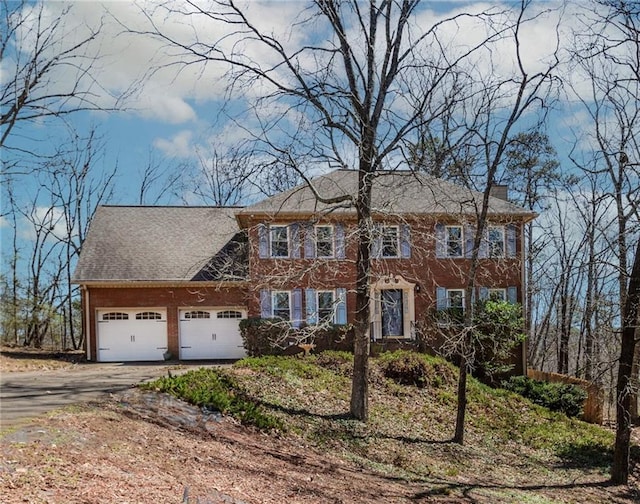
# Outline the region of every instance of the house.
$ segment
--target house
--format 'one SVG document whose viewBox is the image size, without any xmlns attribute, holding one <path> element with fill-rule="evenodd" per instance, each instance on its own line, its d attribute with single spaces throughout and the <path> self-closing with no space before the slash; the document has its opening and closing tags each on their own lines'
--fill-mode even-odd
<svg viewBox="0 0 640 504">
<path fill-rule="evenodd" d="M 358 171 L 337 170 L 302 185 L 247 207 L 162 207 L 100 206 L 91 224 L 73 280 L 81 286 L 87 356 L 94 361 L 160 360 L 169 355 L 183 359 L 237 358 L 245 354 L 237 325 L 244 317 L 281 318 L 295 327 L 325 323 L 345 324 L 354 321 L 357 243 L 355 210 L 343 197 L 357 194 Z M 434 324 L 433 313 L 444 309 L 464 309 L 464 288 L 474 236 L 474 224 L 483 195 L 439 179 L 409 172 L 379 172 L 373 185 L 373 218 L 369 230 L 372 242 L 371 309 L 371 340 L 411 340 Z M 522 227 L 536 215 L 507 201 L 503 197 L 489 197 L 489 225 L 479 248 L 478 298 L 492 297 L 518 303 L 523 295 Z M 515 370 L 524 370 L 524 355 Z"/>
</svg>

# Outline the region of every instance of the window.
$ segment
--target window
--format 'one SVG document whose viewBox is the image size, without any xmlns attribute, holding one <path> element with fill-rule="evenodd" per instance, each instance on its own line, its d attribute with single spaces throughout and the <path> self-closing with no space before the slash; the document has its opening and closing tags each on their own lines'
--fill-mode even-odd
<svg viewBox="0 0 640 504">
<path fill-rule="evenodd" d="M 500 226 L 490 226 L 488 229 L 488 249 L 489 257 L 494 258 L 504 257 L 505 253 L 505 238 L 504 227 Z"/>
<path fill-rule="evenodd" d="M 274 291 L 272 294 L 272 317 L 284 320 L 291 320 L 291 313 L 290 309 L 291 305 L 290 292 L 288 291 Z"/>
<path fill-rule="evenodd" d="M 489 289 L 488 290 L 488 299 L 492 301 L 506 301 L 506 289 L 500 288 L 491 288 Z"/>
<path fill-rule="evenodd" d="M 226 311 L 222 311 L 217 313 L 217 318 L 220 319 L 241 319 L 242 317 L 242 313 L 238 311 L 232 310 L 228 310 Z"/>
<path fill-rule="evenodd" d="M 387 258 L 394 258 L 399 256 L 399 228 L 396 226 L 383 226 L 382 231 L 381 256 Z"/>
<path fill-rule="evenodd" d="M 210 317 L 210 313 L 206 311 L 201 311 L 199 310 L 195 311 L 185 312 L 185 319 L 209 319 Z"/>
<path fill-rule="evenodd" d="M 460 289 L 447 289 L 447 308 L 462 310 L 464 309 L 464 290 Z"/>
<path fill-rule="evenodd" d="M 276 226 L 270 226 L 269 230 L 270 232 L 270 253 L 271 257 L 285 258 L 289 256 L 289 239 L 288 226 L 282 225 L 278 225 Z"/>
<path fill-rule="evenodd" d="M 445 232 L 446 248 L 446 255 L 449 257 L 463 257 L 463 231 L 462 226 L 446 226 Z"/>
<path fill-rule="evenodd" d="M 334 316 L 335 311 L 334 307 L 335 299 L 333 291 L 317 291 L 317 301 L 318 319 L 319 323 L 332 323 L 335 317 Z"/>
<path fill-rule="evenodd" d="M 102 314 L 102 320 L 128 320 L 129 317 L 127 313 L 117 312 L 111 312 L 107 313 Z"/>
<path fill-rule="evenodd" d="M 316 258 L 330 258 L 334 256 L 334 230 L 333 226 L 327 225 L 319 225 L 315 227 Z"/>
<path fill-rule="evenodd" d="M 137 319 L 135 320 L 158 320 L 162 319 L 162 315 L 160 313 L 154 312 L 141 312 L 136 314 L 135 318 Z"/>
</svg>

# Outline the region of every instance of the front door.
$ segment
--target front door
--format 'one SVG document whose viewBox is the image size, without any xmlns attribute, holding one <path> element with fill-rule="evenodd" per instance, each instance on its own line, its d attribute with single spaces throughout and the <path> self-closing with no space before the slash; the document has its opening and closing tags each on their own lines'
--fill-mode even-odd
<svg viewBox="0 0 640 504">
<path fill-rule="evenodd" d="M 403 301 L 403 291 L 400 289 L 386 289 L 381 291 L 381 304 L 382 326 L 382 337 L 393 336 L 404 336 Z"/>
</svg>

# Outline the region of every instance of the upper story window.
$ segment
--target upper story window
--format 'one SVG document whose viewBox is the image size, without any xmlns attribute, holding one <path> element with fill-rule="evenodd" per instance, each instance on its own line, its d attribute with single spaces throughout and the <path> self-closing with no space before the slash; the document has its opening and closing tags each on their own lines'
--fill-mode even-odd
<svg viewBox="0 0 640 504">
<path fill-rule="evenodd" d="M 321 258 L 329 258 L 334 257 L 334 228 L 330 225 L 317 225 L 315 228 L 315 237 L 316 257 Z"/>
<path fill-rule="evenodd" d="M 381 256 L 385 258 L 394 258 L 399 257 L 399 241 L 400 235 L 398 226 L 382 226 Z"/>
<path fill-rule="evenodd" d="M 291 320 L 291 293 L 288 291 L 272 291 L 272 317 L 288 321 Z"/>
<path fill-rule="evenodd" d="M 446 226 L 445 231 L 445 247 L 447 257 L 463 257 L 463 244 L 464 246 L 463 238 L 463 226 Z"/>
<path fill-rule="evenodd" d="M 272 225 L 269 227 L 270 247 L 270 257 L 283 258 L 289 257 L 289 228 L 285 225 Z"/>
<path fill-rule="evenodd" d="M 497 258 L 505 256 L 505 230 L 503 226 L 489 226 L 487 235 L 488 241 L 488 252 L 490 258 Z"/>
</svg>

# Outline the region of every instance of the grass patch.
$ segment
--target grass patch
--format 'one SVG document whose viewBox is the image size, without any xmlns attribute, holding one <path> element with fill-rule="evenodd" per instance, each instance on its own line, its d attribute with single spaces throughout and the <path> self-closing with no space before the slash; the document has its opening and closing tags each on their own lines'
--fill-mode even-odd
<svg viewBox="0 0 640 504">
<path fill-rule="evenodd" d="M 221 369 L 201 369 L 193 370 L 181 375 L 163 377 L 148 383 L 141 384 L 140 388 L 147 390 L 153 390 L 166 393 L 195 405 L 218 411 L 232 416 L 245 425 L 252 425 L 262 430 L 283 429 L 282 423 L 275 418 L 263 411 L 259 404 L 249 398 L 236 379 Z"/>
<path fill-rule="evenodd" d="M 461 481 L 491 476 L 498 489 L 507 490 L 530 484 L 532 477 L 544 482 L 573 480 L 588 474 L 601 478 L 603 470 L 611 463 L 612 432 L 533 404 L 518 394 L 501 389 L 493 389 L 470 378 L 468 385 L 468 404 L 465 446 L 450 443 L 455 424 L 456 402 L 456 368 L 439 358 L 396 351 L 370 360 L 369 393 L 369 421 L 365 424 L 349 417 L 351 383 L 352 355 L 336 352 L 304 357 L 269 356 L 243 359 L 227 370 L 211 369 L 192 371 L 178 377 L 164 378 L 148 384 L 147 388 L 167 392 L 195 404 L 217 409 L 262 429 L 277 429 L 304 440 L 305 444 L 339 455 L 365 468 L 372 469 L 393 478 L 410 481 Z M 530 502 L 545 502 L 544 498 L 532 495 Z"/>
</svg>

